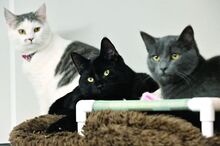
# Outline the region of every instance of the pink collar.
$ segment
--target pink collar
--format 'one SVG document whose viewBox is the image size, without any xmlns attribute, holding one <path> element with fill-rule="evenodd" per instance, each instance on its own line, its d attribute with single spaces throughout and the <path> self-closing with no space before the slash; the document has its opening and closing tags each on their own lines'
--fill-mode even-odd
<svg viewBox="0 0 220 146">
<path fill-rule="evenodd" d="M 35 54 L 37 52 L 32 53 L 27 55 L 22 55 L 22 58 L 29 62 L 30 62 L 32 58 Z"/>
</svg>

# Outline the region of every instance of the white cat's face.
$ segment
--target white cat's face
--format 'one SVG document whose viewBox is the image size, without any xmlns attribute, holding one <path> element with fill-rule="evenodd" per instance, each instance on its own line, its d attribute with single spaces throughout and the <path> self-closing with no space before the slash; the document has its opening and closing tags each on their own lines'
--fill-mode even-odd
<svg viewBox="0 0 220 146">
<path fill-rule="evenodd" d="M 39 51 L 45 47 L 51 37 L 51 33 L 46 21 L 46 9 L 45 5 L 42 5 L 36 12 L 32 12 L 25 14 L 20 15 L 16 15 L 5 9 L 5 15 L 6 21 L 9 27 L 8 28 L 9 38 L 14 47 L 20 51 L 24 54 L 30 54 Z"/>
<path fill-rule="evenodd" d="M 37 51 L 42 48 L 50 37 L 50 32 L 49 28 L 47 24 L 43 24 L 39 22 L 35 21 L 30 21 L 26 19 L 22 22 L 14 29 L 9 28 L 9 37 L 12 42 L 17 46 L 16 48 L 20 51 L 25 53 L 32 53 Z"/>
</svg>

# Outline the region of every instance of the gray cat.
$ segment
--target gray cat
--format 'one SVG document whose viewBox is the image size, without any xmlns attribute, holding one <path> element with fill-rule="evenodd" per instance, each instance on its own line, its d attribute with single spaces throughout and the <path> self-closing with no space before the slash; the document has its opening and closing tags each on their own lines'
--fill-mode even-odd
<svg viewBox="0 0 220 146">
<path fill-rule="evenodd" d="M 220 55 L 207 60 L 204 59 L 199 52 L 194 36 L 193 28 L 191 26 L 187 26 L 179 36 L 167 36 L 160 38 L 155 38 L 141 31 L 141 35 L 147 48 L 148 54 L 147 63 L 150 70 L 155 81 L 160 85 L 162 93 L 163 98 L 174 99 L 182 98 L 203 97 L 220 97 Z M 183 111 L 166 111 L 148 112 L 148 114 L 167 114 L 175 116 L 180 117 L 190 122 L 195 126 L 199 128 L 201 127 L 201 125 L 198 112 L 193 112 L 187 110 Z M 220 132 L 220 112 L 216 112 L 215 117 L 215 132 Z"/>
<path fill-rule="evenodd" d="M 141 31 L 141 35 L 147 48 L 148 54 L 147 63 L 150 70 L 154 79 L 158 82 L 161 88 L 163 97 L 171 99 L 178 98 L 206 97 L 220 97 L 220 55 L 207 60 L 204 59 L 199 52 L 194 36 L 193 28 L 191 26 L 187 26 L 179 36 L 168 36 L 157 38 L 153 37 L 146 33 L 142 32 Z"/>
</svg>

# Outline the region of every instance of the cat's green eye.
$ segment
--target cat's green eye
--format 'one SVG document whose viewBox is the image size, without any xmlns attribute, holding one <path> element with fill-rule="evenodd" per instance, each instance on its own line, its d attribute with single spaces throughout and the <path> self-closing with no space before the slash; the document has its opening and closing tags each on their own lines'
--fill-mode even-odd
<svg viewBox="0 0 220 146">
<path fill-rule="evenodd" d="M 152 57 L 153 60 L 157 62 L 160 61 L 160 56 L 155 55 L 155 56 Z"/>
<path fill-rule="evenodd" d="M 18 31 L 20 35 L 25 35 L 26 33 L 27 32 L 23 29 L 19 29 Z"/>
<path fill-rule="evenodd" d="M 179 59 L 180 55 L 181 54 L 176 53 L 173 53 L 171 56 L 172 61 L 173 60 L 175 60 Z"/>
<path fill-rule="evenodd" d="M 94 78 L 90 77 L 89 78 L 88 76 L 87 81 L 91 83 L 94 82 Z"/>
<path fill-rule="evenodd" d="M 110 72 L 111 71 L 107 69 L 107 70 L 104 71 L 104 76 L 108 76 Z"/>
<path fill-rule="evenodd" d="M 35 33 L 40 31 L 40 27 L 35 27 L 34 30 Z"/>
</svg>

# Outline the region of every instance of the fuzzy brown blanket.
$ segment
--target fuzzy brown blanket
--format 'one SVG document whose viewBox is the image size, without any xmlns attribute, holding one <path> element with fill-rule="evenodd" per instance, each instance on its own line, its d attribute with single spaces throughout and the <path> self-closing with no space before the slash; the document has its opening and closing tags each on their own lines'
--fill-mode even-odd
<svg viewBox="0 0 220 146">
<path fill-rule="evenodd" d="M 63 116 L 49 115 L 41 116 L 24 122 L 15 127 L 12 131 L 10 135 L 10 141 L 13 146 L 216 146 L 220 145 L 220 136 L 215 136 L 211 138 L 206 138 L 202 136 L 198 128 L 193 127 L 191 124 L 181 119 L 169 116 L 161 115 L 147 115 L 142 113 L 129 111 L 101 111 L 97 112 L 92 112 L 89 116 L 83 129 L 84 131 L 84 136 L 81 136 L 76 133 L 67 132 L 63 132 L 51 134 L 46 134 L 45 131 L 49 124 L 51 124 Z"/>
</svg>

